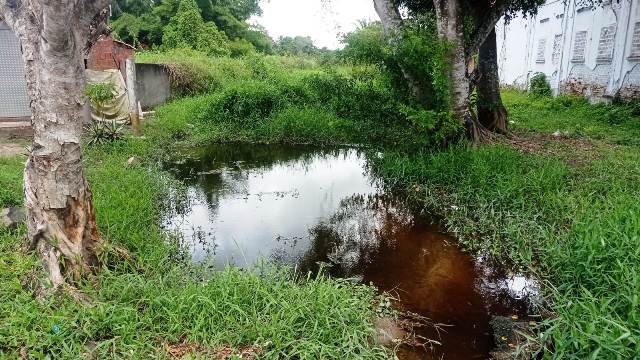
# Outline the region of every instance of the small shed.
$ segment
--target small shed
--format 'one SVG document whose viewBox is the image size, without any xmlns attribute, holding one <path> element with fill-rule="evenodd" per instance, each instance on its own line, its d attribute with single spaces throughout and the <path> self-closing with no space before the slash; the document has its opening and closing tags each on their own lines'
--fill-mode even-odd
<svg viewBox="0 0 640 360">
<path fill-rule="evenodd" d="M 135 47 L 115 39 L 110 35 L 102 35 L 92 47 L 86 59 L 85 68 L 91 70 L 102 71 L 112 69 L 118 69 L 126 80 L 126 67 L 125 63 L 126 59 L 134 59 Z"/>
</svg>

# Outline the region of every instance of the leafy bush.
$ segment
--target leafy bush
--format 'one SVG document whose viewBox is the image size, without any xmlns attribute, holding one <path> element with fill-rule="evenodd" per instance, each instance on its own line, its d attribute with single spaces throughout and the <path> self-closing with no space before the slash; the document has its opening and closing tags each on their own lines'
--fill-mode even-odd
<svg viewBox="0 0 640 360">
<path fill-rule="evenodd" d="M 449 66 L 446 59 L 449 50 L 449 46 L 438 39 L 435 19 L 433 15 L 423 15 L 407 20 L 405 28 L 400 39 L 395 39 L 393 47 L 384 35 L 382 25 L 378 22 L 361 24 L 359 29 L 346 35 L 342 40 L 345 45 L 341 55 L 345 61 L 358 64 L 374 64 L 384 69 L 391 81 L 392 89 L 398 93 L 398 97 L 411 98 L 405 77 L 405 73 L 411 74 L 414 79 L 419 79 L 420 85 L 425 92 L 418 101 L 428 109 L 438 111 L 448 111 L 450 86 L 449 79 Z"/>
<path fill-rule="evenodd" d="M 538 72 L 531 78 L 530 83 L 530 92 L 533 96 L 538 97 L 548 97 L 552 95 L 551 87 L 544 73 Z"/>
<path fill-rule="evenodd" d="M 403 105 L 418 109 L 417 105 L 399 94 L 388 71 L 379 66 L 357 65 L 323 68 L 312 58 L 250 55 L 239 59 L 223 58 L 212 58 L 191 50 L 187 58 L 181 53 L 144 53 L 139 60 L 150 62 L 165 62 L 171 71 L 172 83 L 178 94 L 210 93 L 198 99 L 200 107 L 189 110 L 192 118 L 191 123 L 201 124 L 202 130 L 186 132 L 182 127 L 182 138 L 229 140 L 261 139 L 267 141 L 286 141 L 279 133 L 288 127 L 280 125 L 275 132 L 262 129 L 286 109 L 294 108 L 305 109 L 305 119 L 310 119 L 310 114 L 324 112 L 325 116 L 317 119 L 340 118 L 354 134 L 345 134 L 334 139 L 335 143 L 354 142 L 372 142 L 424 147 L 439 146 L 457 137 L 458 126 L 452 126 L 445 111 L 429 108 L 421 108 L 437 115 L 430 129 L 420 127 L 400 110 Z M 327 132 L 317 131 L 318 139 L 324 139 Z M 313 137 L 307 135 L 305 142 L 314 141 Z M 304 123 L 306 129 L 319 129 Z M 302 137 L 291 133 L 292 138 Z"/>
<path fill-rule="evenodd" d="M 115 122 L 117 121 L 113 120 L 109 122 L 101 121 L 92 121 L 86 128 L 86 135 L 89 139 L 88 145 L 95 145 L 110 142 L 116 141 L 122 139 L 123 135 L 124 125 Z"/>
<path fill-rule="evenodd" d="M 164 29 L 163 42 L 162 47 L 170 49 L 183 48 L 190 49 L 194 49 L 213 56 L 225 56 L 230 54 L 229 42 L 225 34 L 218 31 L 215 23 L 211 22 L 204 22 L 197 4 L 194 0 L 181 0 L 176 14 Z"/>
<path fill-rule="evenodd" d="M 89 99 L 92 106 L 96 109 L 100 116 L 104 119 L 104 108 L 107 102 L 112 101 L 115 97 L 116 90 L 114 84 L 109 82 L 103 83 L 98 83 L 86 85 L 85 94 Z"/>
<path fill-rule="evenodd" d="M 268 83 L 257 81 L 245 81 L 229 87 L 223 90 L 219 95 L 215 97 L 216 101 L 212 102 L 204 113 L 204 121 L 209 121 L 213 119 L 220 121 L 232 121 L 238 123 L 252 123 L 263 119 L 271 115 L 272 111 L 280 105 L 280 98 L 279 89 L 275 86 Z"/>
</svg>

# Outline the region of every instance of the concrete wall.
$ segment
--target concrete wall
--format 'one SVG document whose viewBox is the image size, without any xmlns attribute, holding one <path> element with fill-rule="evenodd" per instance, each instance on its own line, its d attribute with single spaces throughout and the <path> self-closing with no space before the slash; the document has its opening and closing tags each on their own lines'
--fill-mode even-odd
<svg viewBox="0 0 640 360">
<path fill-rule="evenodd" d="M 529 18 L 517 17 L 507 24 L 502 21 L 496 27 L 498 42 L 501 83 L 522 88 L 528 87 L 529 79 L 538 71 L 546 74 L 554 93 L 571 93 L 584 95 L 595 101 L 610 100 L 617 94 L 628 100 L 640 96 L 640 0 L 626 0 L 614 1 L 604 6 L 592 8 L 582 6 L 580 0 L 551 0 L 540 7 L 537 15 Z"/>
<path fill-rule="evenodd" d="M 136 94 L 143 109 L 148 109 L 167 102 L 171 98 L 170 83 L 170 79 L 168 73 L 162 65 L 154 64 L 136 64 Z"/>
</svg>

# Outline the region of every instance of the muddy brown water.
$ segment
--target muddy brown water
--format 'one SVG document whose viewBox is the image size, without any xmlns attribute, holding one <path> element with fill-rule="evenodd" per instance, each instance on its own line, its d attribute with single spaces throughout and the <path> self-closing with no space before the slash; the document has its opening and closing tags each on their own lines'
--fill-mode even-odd
<svg viewBox="0 0 640 360">
<path fill-rule="evenodd" d="M 535 285 L 527 278 L 485 265 L 481 259 L 471 257 L 459 250 L 455 239 L 441 231 L 437 225 L 405 201 L 400 194 L 392 193 L 367 170 L 365 155 L 355 149 L 322 149 L 304 146 L 223 144 L 185 150 L 167 167 L 187 185 L 188 205 L 167 219 L 166 226 L 180 234 L 194 262 L 210 260 L 219 270 L 228 265 L 248 267 L 260 260 L 289 264 L 304 273 L 322 268 L 333 276 L 346 277 L 372 284 L 394 296 L 394 307 L 420 315 L 439 325 L 414 328 L 420 343 L 428 343 L 421 338 L 435 340 L 430 346 L 401 346 L 396 350 L 399 359 L 487 359 L 494 344 L 490 323 L 492 316 L 526 316 Z"/>
</svg>

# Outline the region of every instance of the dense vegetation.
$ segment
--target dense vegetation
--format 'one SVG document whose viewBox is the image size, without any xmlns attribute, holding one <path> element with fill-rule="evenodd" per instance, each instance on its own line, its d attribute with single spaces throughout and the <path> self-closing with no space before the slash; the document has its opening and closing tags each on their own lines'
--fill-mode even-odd
<svg viewBox="0 0 640 360">
<path fill-rule="evenodd" d="M 162 213 L 179 199 L 179 187 L 154 166 L 155 149 L 160 146 L 154 139 L 128 139 L 91 147 L 85 154 L 85 163 L 92 187 L 100 230 L 109 247 L 103 257 L 104 266 L 93 283 L 84 284 L 80 289 L 93 300 L 90 307 L 77 302 L 64 293 L 41 300 L 33 297 L 34 286 L 44 274 L 39 269 L 36 255 L 26 251 L 24 241 L 26 229 L 10 230 L 0 225 L 0 358 L 44 358 L 67 359 L 90 358 L 127 358 L 131 359 L 170 358 L 171 351 L 190 353 L 194 356 L 213 357 L 249 350 L 267 359 L 294 358 L 306 359 L 379 358 L 388 356 L 386 350 L 371 346 L 368 341 L 372 331 L 371 321 L 376 315 L 373 305 L 378 297 L 372 288 L 321 277 L 302 278 L 288 270 L 264 266 L 253 272 L 234 269 L 209 274 L 204 263 L 202 267 L 192 266 L 175 240 L 167 237 L 160 226 Z M 25 157 L 0 157 L 0 207 L 22 204 L 22 171 Z M 127 165 L 127 158 L 134 155 L 146 165 Z M 126 257 L 116 246 L 127 249 L 130 255 Z"/>
<path fill-rule="evenodd" d="M 546 299 L 538 342 L 547 358 L 632 358 L 640 352 L 640 318 L 638 311 L 640 256 L 640 158 L 640 112 L 637 105 L 589 105 L 584 99 L 566 96 L 552 98 L 544 75 L 535 77 L 529 94 L 513 91 L 502 92 L 515 136 L 472 147 L 460 139 L 463 128 L 451 115 L 448 55 L 449 45 L 437 40 L 435 18 L 425 14 L 407 20 L 402 42 L 390 46 L 379 23 L 367 24 L 344 38 L 345 49 L 337 53 L 316 49 L 308 38 L 294 37 L 272 41 L 262 29 L 247 25 L 246 20 L 260 11 L 256 0 L 165 0 L 158 2 L 116 1 L 113 25 L 116 36 L 141 48 L 153 49 L 138 56 L 138 61 L 160 63 L 169 71 L 176 100 L 160 108 L 145 127 L 146 139 L 128 138 L 91 147 L 85 157 L 102 234 L 110 245 L 103 259 L 105 265 L 95 282 L 82 288 L 94 301 L 89 308 L 60 295 L 41 302 L 32 297 L 32 286 L 43 273 L 36 270 L 36 257 L 21 248 L 25 230 L 0 228 L 0 355 L 62 358 L 163 357 L 177 346 L 185 346 L 205 357 L 230 346 L 236 352 L 248 346 L 266 358 L 382 358 L 390 353 L 369 344 L 376 294 L 372 288 L 321 277 L 301 278 L 287 270 L 262 267 L 253 272 L 230 269 L 212 274 L 188 263 L 177 242 L 161 230 L 161 213 L 179 201 L 179 186 L 155 166 L 157 158 L 174 145 L 232 141 L 360 145 L 375 150 L 371 169 L 431 211 L 443 216 L 447 229 L 458 235 L 465 248 L 534 273 L 542 282 Z M 0 157 L 0 207 L 21 204 L 21 157 Z M 424 98 L 413 98 L 402 75 L 407 69 L 419 77 L 426 92 Z M 136 156 L 142 164 L 126 165 L 129 156 Z M 128 257 L 114 244 L 128 249 Z"/>
<path fill-rule="evenodd" d="M 640 136 L 640 119 L 634 106 L 589 105 L 584 99 L 564 96 L 555 98 L 532 97 L 518 92 L 506 92 L 504 98 L 518 138 L 506 143 L 476 147 L 456 146 L 439 153 L 422 152 L 417 154 L 389 151 L 375 163 L 378 171 L 390 181 L 407 189 L 415 199 L 444 217 L 447 228 L 457 234 L 466 248 L 489 254 L 499 261 L 506 259 L 536 274 L 542 282 L 549 301 L 548 317 L 540 329 L 543 335 L 539 341 L 547 349 L 546 356 L 560 359 L 633 358 L 640 352 L 640 320 L 638 308 L 640 249 L 640 207 L 637 200 L 640 195 L 640 159 L 637 155 Z"/>
<path fill-rule="evenodd" d="M 160 109 L 157 114 L 160 133 L 197 142 L 217 141 L 308 142 L 329 144 L 370 143 L 411 146 L 419 148 L 441 146 L 457 136 L 461 129 L 446 113 L 425 109 L 403 95 L 404 89 L 397 87 L 389 73 L 379 66 L 368 64 L 324 67 L 320 61 L 310 58 L 252 56 L 241 59 L 212 58 L 193 52 L 186 59 L 177 53 L 141 55 L 138 61 L 166 63 L 172 76 L 175 91 L 180 94 L 200 94 L 178 100 Z"/>
<path fill-rule="evenodd" d="M 391 184 L 405 189 L 413 198 L 444 218 L 446 227 L 459 236 L 465 248 L 489 255 L 497 261 L 507 260 L 512 266 L 532 272 L 542 281 L 549 306 L 542 312 L 547 317 L 540 327 L 547 356 L 558 358 L 630 358 L 639 351 L 640 323 L 637 315 L 638 269 L 638 242 L 640 210 L 635 200 L 640 194 L 640 163 L 637 156 L 640 127 L 637 105 L 591 105 L 584 99 L 570 96 L 550 97 L 543 93 L 527 94 L 511 90 L 503 94 L 516 136 L 493 144 L 471 147 L 463 143 L 433 153 L 434 140 L 407 116 L 407 108 L 423 109 L 414 104 L 400 102 L 403 89 L 394 85 L 391 67 L 382 62 L 372 65 L 365 62 L 326 69 L 311 60 L 272 57 L 240 60 L 209 59 L 211 66 L 205 76 L 212 80 L 206 94 L 178 100 L 159 109 L 156 121 L 147 130 L 185 142 L 240 141 L 325 143 L 360 143 L 383 151 L 384 156 L 371 158 L 374 169 Z M 229 83 L 222 80 L 227 70 L 237 76 Z M 181 66 L 188 67 L 187 61 L 176 61 Z"/>
</svg>

